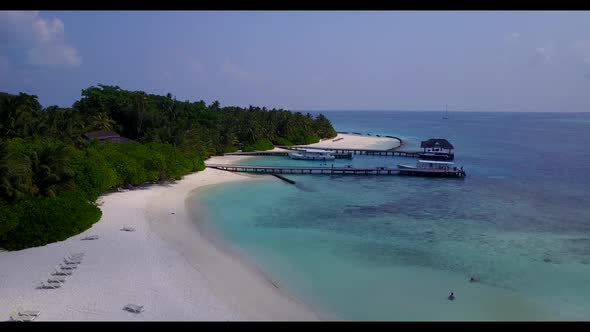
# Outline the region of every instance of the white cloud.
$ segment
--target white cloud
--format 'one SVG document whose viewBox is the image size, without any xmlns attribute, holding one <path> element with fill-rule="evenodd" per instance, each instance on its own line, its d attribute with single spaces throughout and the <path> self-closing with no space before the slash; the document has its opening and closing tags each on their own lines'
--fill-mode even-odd
<svg viewBox="0 0 590 332">
<path fill-rule="evenodd" d="M 6 84 L 11 77 L 11 71 L 12 67 L 9 59 L 0 55 L 0 84 Z"/>
<path fill-rule="evenodd" d="M 67 45 L 47 45 L 49 46 L 44 46 L 32 48 L 28 53 L 28 60 L 30 64 L 41 66 L 65 66 L 78 67 L 81 61 L 77 51 L 75 48 Z"/>
<path fill-rule="evenodd" d="M 307 86 L 312 89 L 316 91 L 320 91 L 317 89 L 322 89 L 328 83 L 326 77 L 326 76 L 316 73 L 315 73 L 311 75 L 307 81 Z"/>
<path fill-rule="evenodd" d="M 0 55 L 0 73 L 7 72 L 10 68 L 10 63 L 9 59 L 5 57 Z"/>
<path fill-rule="evenodd" d="M 77 50 L 74 46 L 67 43 L 65 39 L 65 29 L 63 21 L 58 18 L 45 19 L 41 17 L 37 11 L 0 11 L 0 33 L 12 49 L 21 49 L 24 54 L 15 55 L 25 59 L 28 64 L 39 66 L 54 67 L 78 67 L 81 63 L 81 59 Z"/>
<path fill-rule="evenodd" d="M 64 32 L 64 26 L 63 22 L 58 18 L 54 18 L 50 21 L 51 20 L 45 20 L 39 17 L 35 17 L 33 21 L 32 25 L 35 36 L 39 42 L 44 44 L 56 42 L 63 40 Z"/>
<path fill-rule="evenodd" d="M 232 79 L 242 82 L 254 83 L 258 83 L 262 81 L 262 77 L 256 73 L 248 71 L 232 62 L 230 59 L 226 58 L 223 64 L 223 70 L 222 68 L 224 74 Z"/>
<path fill-rule="evenodd" d="M 572 46 L 573 60 L 578 69 L 577 72 L 581 73 L 581 74 L 585 79 L 590 80 L 590 42 L 586 41 L 576 41 Z"/>
<path fill-rule="evenodd" d="M 316 74 L 311 76 L 310 81 L 314 83 L 321 83 L 325 81 L 326 80 L 325 76 Z"/>
<path fill-rule="evenodd" d="M 0 90 L 4 90 L 9 89 L 9 86 L 17 85 L 21 85 L 30 86 L 33 82 L 31 74 L 28 70 L 24 69 L 20 69 L 16 67 L 14 63 L 7 57 L 0 55 Z"/>
<path fill-rule="evenodd" d="M 505 39 L 509 42 L 516 43 L 520 41 L 520 38 L 521 34 L 517 32 L 513 32 Z"/>
<path fill-rule="evenodd" d="M 192 70 L 195 73 L 201 73 L 203 68 L 202 67 L 201 63 L 197 60 L 191 57 L 189 57 L 187 61 L 188 68 Z"/>
<path fill-rule="evenodd" d="M 572 47 L 575 49 L 582 49 L 586 47 L 590 46 L 586 41 L 579 40 L 579 41 L 574 42 Z"/>
<path fill-rule="evenodd" d="M 590 42 L 586 41 L 578 41 L 573 44 L 573 46 L 574 54 L 584 63 L 588 65 L 590 65 Z"/>
<path fill-rule="evenodd" d="M 227 75 L 235 79 L 242 81 L 247 81 L 249 76 L 247 72 L 226 58 L 224 61 L 223 66 L 223 72 Z"/>
<path fill-rule="evenodd" d="M 535 50 L 535 54 L 533 58 L 533 62 L 537 63 L 541 62 L 542 63 L 550 63 L 552 59 L 554 54 L 552 45 L 547 47 L 537 47 Z"/>
</svg>

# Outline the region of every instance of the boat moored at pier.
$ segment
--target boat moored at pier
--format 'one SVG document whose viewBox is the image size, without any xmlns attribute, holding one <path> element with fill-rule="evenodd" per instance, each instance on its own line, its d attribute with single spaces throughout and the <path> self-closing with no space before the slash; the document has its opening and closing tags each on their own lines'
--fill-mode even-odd
<svg viewBox="0 0 590 332">
<path fill-rule="evenodd" d="M 418 160 L 416 166 L 397 164 L 399 171 L 400 175 L 432 176 L 443 176 L 464 177 L 466 174 L 462 167 L 457 167 L 454 162 L 450 162 L 431 160 Z"/>
<path fill-rule="evenodd" d="M 288 153 L 291 159 L 308 160 L 319 160 L 323 161 L 334 160 L 335 158 L 332 152 L 326 150 L 314 149 L 300 149 L 296 151 Z"/>
</svg>

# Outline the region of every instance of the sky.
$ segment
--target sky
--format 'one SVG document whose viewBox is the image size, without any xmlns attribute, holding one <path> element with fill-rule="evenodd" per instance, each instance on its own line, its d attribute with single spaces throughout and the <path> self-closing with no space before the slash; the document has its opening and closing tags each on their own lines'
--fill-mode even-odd
<svg viewBox="0 0 590 332">
<path fill-rule="evenodd" d="M 125 89 L 158 94 L 170 93 L 180 100 L 220 102 L 222 106 L 261 106 L 299 110 L 443 110 L 447 104 L 450 111 L 590 112 L 590 12 L 502 11 L 287 11 L 106 11 L 22 12 L 0 11 L 0 91 L 12 93 L 24 92 L 37 95 L 42 105 L 70 106 L 79 98 L 82 89 L 98 84 L 117 85 Z"/>
</svg>

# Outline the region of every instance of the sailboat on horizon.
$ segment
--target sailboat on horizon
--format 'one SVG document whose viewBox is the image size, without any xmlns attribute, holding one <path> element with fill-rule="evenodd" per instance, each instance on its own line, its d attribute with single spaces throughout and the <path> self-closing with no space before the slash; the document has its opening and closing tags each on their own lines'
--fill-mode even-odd
<svg viewBox="0 0 590 332">
<path fill-rule="evenodd" d="M 442 117 L 442 119 L 449 119 L 448 105 L 445 105 L 445 112 Z"/>
</svg>

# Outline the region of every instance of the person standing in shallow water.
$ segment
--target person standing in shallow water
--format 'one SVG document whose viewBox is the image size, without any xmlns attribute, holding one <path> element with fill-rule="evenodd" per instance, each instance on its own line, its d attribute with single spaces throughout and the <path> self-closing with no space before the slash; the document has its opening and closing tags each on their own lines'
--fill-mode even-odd
<svg viewBox="0 0 590 332">
<path fill-rule="evenodd" d="M 454 294 L 452 291 L 448 297 L 449 300 L 453 301 L 455 298 Z"/>
</svg>

